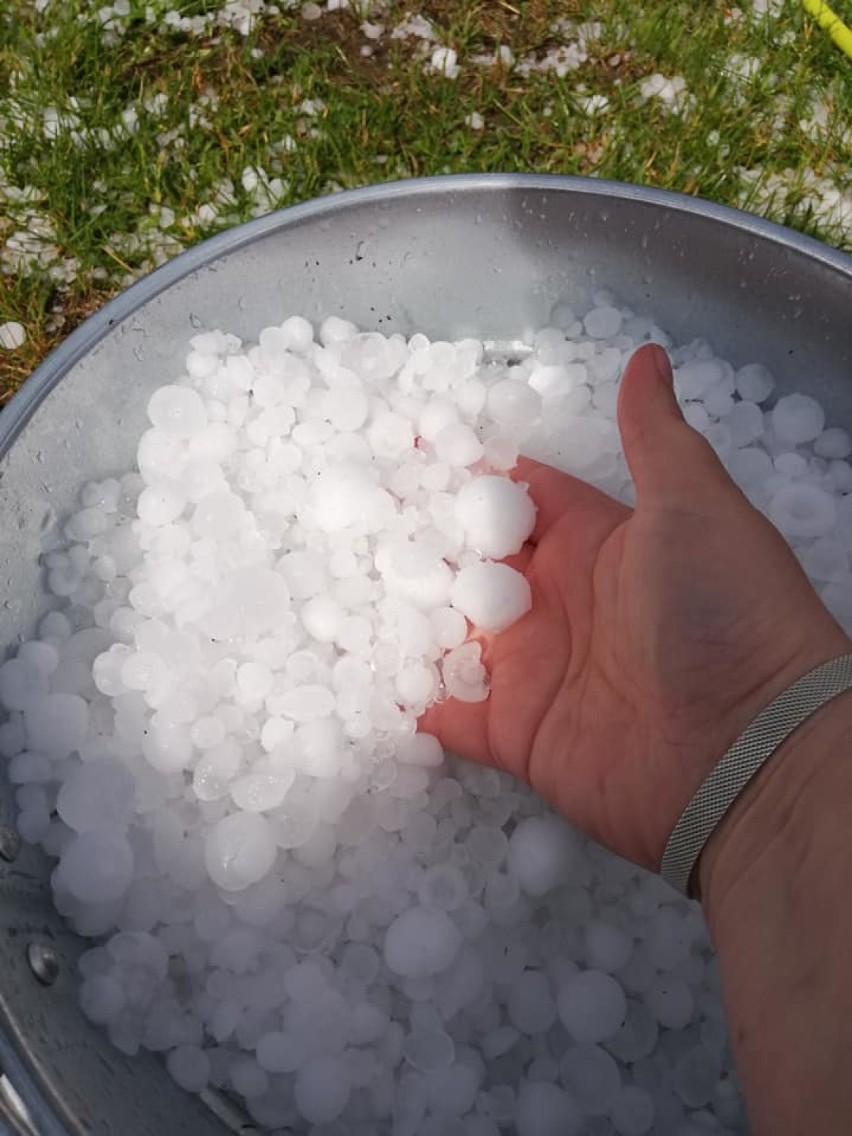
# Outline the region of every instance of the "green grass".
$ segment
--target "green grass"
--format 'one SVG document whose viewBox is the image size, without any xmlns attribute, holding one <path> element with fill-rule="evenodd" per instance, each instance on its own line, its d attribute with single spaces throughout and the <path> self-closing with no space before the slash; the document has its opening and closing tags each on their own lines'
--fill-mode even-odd
<svg viewBox="0 0 852 1136">
<path fill-rule="evenodd" d="M 364 10 L 325 13 L 316 22 L 302 19 L 298 9 L 262 17 L 250 35 L 216 27 L 200 37 L 162 26 L 170 6 L 191 17 L 217 12 L 225 1 L 135 0 L 112 44 L 94 15 L 104 1 L 53 0 L 40 15 L 31 1 L 5 0 L 0 18 L 0 323 L 15 318 L 25 326 L 28 341 L 16 351 L 0 351 L 0 403 L 76 323 L 135 278 L 178 250 L 255 214 L 344 187 L 408 176 L 467 171 L 512 170 L 586 174 L 662 186 L 753 209 L 850 250 L 852 225 L 832 224 L 819 207 L 833 185 L 842 189 L 852 163 L 852 65 L 790 0 L 777 18 L 755 19 L 746 0 L 744 17 L 726 23 L 725 5 L 704 0 L 479 0 L 436 0 L 411 7 L 432 21 L 442 42 L 457 50 L 462 73 L 454 80 L 425 72 L 417 40 L 380 39 L 371 57 L 362 56 Z M 575 37 L 556 22 L 600 21 L 601 31 L 582 66 L 564 76 L 472 64 L 472 56 L 508 45 L 516 58 L 537 57 Z M 680 114 L 639 96 L 641 82 L 655 72 L 684 78 L 691 106 Z M 41 226 L 51 248 L 41 263 L 13 261 L 8 239 Z M 372 19 L 392 29 L 411 10 L 393 1 Z M 262 171 L 272 190 L 259 194 L 244 187 L 243 175 L 250 166 Z M 581 100 L 595 93 L 607 97 L 607 109 L 590 116 Z M 735 76 L 737 58 L 755 61 L 746 79 Z M 122 116 L 132 109 L 139 115 L 136 130 L 122 129 Z M 474 110 L 484 118 L 484 130 L 474 132 L 465 121 Z M 43 117 L 57 111 L 57 128 L 45 133 Z M 323 106 L 313 117 L 302 110 L 305 99 Z M 159 15 L 153 24 L 145 21 L 146 6 Z"/>
</svg>

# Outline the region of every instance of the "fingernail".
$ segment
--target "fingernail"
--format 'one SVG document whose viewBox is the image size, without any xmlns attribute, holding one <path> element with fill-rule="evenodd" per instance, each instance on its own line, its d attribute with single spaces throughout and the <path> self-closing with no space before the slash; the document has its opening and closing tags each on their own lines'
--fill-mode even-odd
<svg viewBox="0 0 852 1136">
<path fill-rule="evenodd" d="M 668 355 L 664 348 L 657 344 L 651 345 L 651 351 L 654 367 L 657 374 L 661 381 L 665 382 L 669 387 L 673 387 L 673 373 L 670 360 Z"/>
</svg>

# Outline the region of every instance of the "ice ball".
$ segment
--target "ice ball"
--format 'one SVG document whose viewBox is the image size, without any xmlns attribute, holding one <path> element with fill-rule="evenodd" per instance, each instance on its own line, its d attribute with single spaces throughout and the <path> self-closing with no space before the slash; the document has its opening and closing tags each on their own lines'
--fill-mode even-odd
<svg viewBox="0 0 852 1136">
<path fill-rule="evenodd" d="M 204 857 L 208 873 L 215 884 L 228 892 L 240 891 L 264 878 L 271 869 L 276 859 L 277 847 L 274 829 L 264 817 L 255 813 L 239 812 L 219 820 L 205 840 Z"/>
<path fill-rule="evenodd" d="M 84 903 L 107 903 L 118 899 L 125 894 L 133 876 L 134 860 L 132 849 L 124 833 L 115 828 L 102 827 L 83 831 L 68 841 L 62 852 L 59 871 L 62 883 L 74 897 Z"/>
<path fill-rule="evenodd" d="M 456 925 L 444 910 L 415 905 L 402 912 L 389 926 L 384 940 L 384 956 L 386 964 L 393 973 L 409 978 L 424 978 L 444 972 L 453 962 L 461 945 L 462 937 Z"/>
<path fill-rule="evenodd" d="M 576 1136 L 582 1130 L 582 1118 L 573 1100 L 563 1089 L 552 1083 L 525 1080 L 522 1084 L 518 1093 L 514 1111 L 514 1120 L 517 1136 Z"/>
<path fill-rule="evenodd" d="M 771 422 L 774 432 L 780 439 L 796 444 L 812 441 L 820 435 L 825 425 L 825 414 L 819 403 L 808 395 L 795 393 L 780 398 L 771 412 Z"/>
<path fill-rule="evenodd" d="M 53 759 L 62 759 L 80 748 L 86 738 L 89 722 L 89 708 L 87 702 L 77 694 L 52 693 L 26 705 L 24 721 L 29 749 L 43 753 Z"/>
<path fill-rule="evenodd" d="M 568 880 L 577 855 L 577 843 L 574 834 L 564 821 L 555 816 L 526 817 L 516 825 L 510 837 L 507 856 L 509 869 L 527 894 L 539 897 Z"/>
<path fill-rule="evenodd" d="M 587 1044 L 605 1041 L 613 1037 L 624 1022 L 626 1010 L 626 999 L 623 989 L 615 978 L 601 971 L 585 970 L 569 978 L 559 991 L 557 1002 L 559 1017 L 568 1032 L 575 1041 Z"/>
<path fill-rule="evenodd" d="M 524 485 L 512 481 L 504 477 L 486 475 L 472 479 L 460 489 L 455 501 L 455 516 L 464 529 L 468 546 L 475 549 L 484 557 L 497 560 L 518 552 L 532 532 L 535 521 L 535 508 Z"/>
<path fill-rule="evenodd" d="M 497 632 L 504 631 L 529 611 L 532 605 L 532 597 L 529 584 L 521 573 L 504 564 L 486 561 L 464 567 L 460 570 L 452 587 L 450 597 L 452 605 L 477 627 L 484 631 Z"/>
</svg>

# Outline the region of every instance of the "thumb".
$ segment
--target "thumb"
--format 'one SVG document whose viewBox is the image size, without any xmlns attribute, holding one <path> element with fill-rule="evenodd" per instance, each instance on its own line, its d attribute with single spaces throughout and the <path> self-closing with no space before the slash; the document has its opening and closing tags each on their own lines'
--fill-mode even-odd
<svg viewBox="0 0 852 1136">
<path fill-rule="evenodd" d="M 628 362 L 622 378 L 618 402 L 618 420 L 624 451 L 636 488 L 638 504 L 675 505 L 688 501 L 694 505 L 696 496 L 733 488 L 733 483 L 715 452 L 705 438 L 685 422 L 675 394 L 671 364 L 665 349 L 655 344 L 649 344 L 637 350 Z"/>
</svg>

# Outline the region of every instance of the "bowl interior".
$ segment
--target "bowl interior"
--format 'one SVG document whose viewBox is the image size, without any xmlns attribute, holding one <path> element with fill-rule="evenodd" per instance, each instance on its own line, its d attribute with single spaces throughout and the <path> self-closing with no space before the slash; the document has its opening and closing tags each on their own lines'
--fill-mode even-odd
<svg viewBox="0 0 852 1136">
<path fill-rule="evenodd" d="M 368 329 L 511 340 L 547 323 L 554 304 L 566 302 L 581 313 L 597 289 L 606 288 L 639 313 L 651 315 L 680 342 L 703 336 L 736 365 L 760 360 L 775 370 L 781 389 L 807 390 L 822 401 L 832 423 L 852 427 L 852 262 L 817 244 L 740 214 L 670 195 L 575 179 L 528 177 L 473 177 L 414 182 L 345 194 L 278 214 L 208 242 L 135 287 L 93 319 L 48 361 L 0 421 L 0 582 L 0 652 L 18 641 L 44 609 L 35 567 L 46 534 L 71 505 L 83 480 L 130 468 L 150 391 L 180 374 L 188 338 L 199 329 L 222 327 L 248 337 L 294 313 L 317 319 L 337 313 Z M 0 860 L 2 964 L 0 1064 L 17 1080 L 37 1115 L 39 1131 L 163 1136 L 189 1129 L 197 1136 L 238 1129 L 242 1119 L 221 1102 L 209 1105 L 178 1090 L 151 1056 L 128 1062 L 85 1022 L 76 1005 L 75 961 L 84 945 L 54 913 L 46 881 L 51 867 L 43 856 L 24 848 L 10 864 Z M 26 961 L 31 941 L 50 943 L 59 957 L 59 978 L 51 988 L 38 984 Z M 13 795 L 0 784 L 0 824 L 13 824 Z"/>
</svg>

